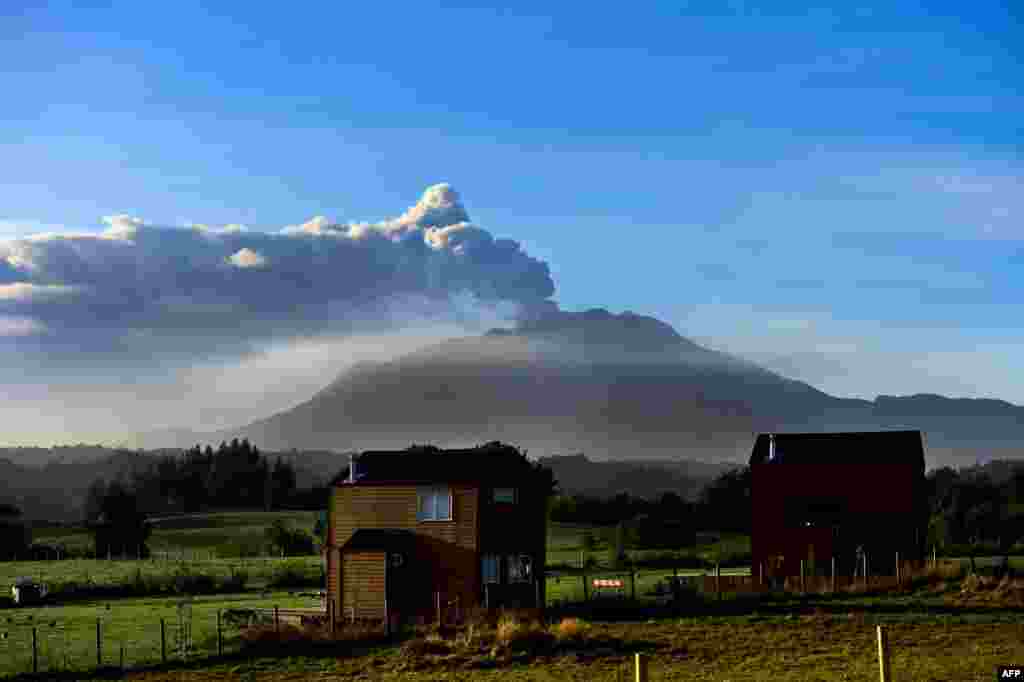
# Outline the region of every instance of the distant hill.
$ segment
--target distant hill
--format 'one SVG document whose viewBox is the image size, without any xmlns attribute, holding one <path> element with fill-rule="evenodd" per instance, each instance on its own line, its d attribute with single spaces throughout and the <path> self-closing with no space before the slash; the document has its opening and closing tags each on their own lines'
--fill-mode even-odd
<svg viewBox="0 0 1024 682">
<path fill-rule="evenodd" d="M 414 442 L 458 447 L 499 440 L 526 447 L 532 454 L 583 452 L 595 460 L 674 459 L 726 462 L 745 462 L 757 432 L 916 429 L 925 431 L 929 466 L 1019 457 L 1024 436 L 1024 408 L 997 400 L 963 400 L 931 395 L 881 396 L 873 401 L 837 398 L 736 357 L 700 346 L 654 318 L 593 310 L 580 313 L 549 311 L 521 322 L 515 330 L 493 330 L 484 335 L 446 341 L 388 362 L 364 363 L 343 373 L 307 402 L 249 425 L 213 434 L 215 439 L 245 436 L 270 448 L 354 450 L 402 448 Z"/>
</svg>

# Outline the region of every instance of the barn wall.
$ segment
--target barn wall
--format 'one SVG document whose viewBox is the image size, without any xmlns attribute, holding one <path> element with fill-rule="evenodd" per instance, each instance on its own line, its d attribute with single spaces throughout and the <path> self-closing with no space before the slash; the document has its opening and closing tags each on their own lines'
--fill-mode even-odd
<svg viewBox="0 0 1024 682">
<path fill-rule="evenodd" d="M 799 575 L 801 557 L 807 559 L 808 548 L 812 546 L 819 569 L 829 566 L 832 554 L 839 555 L 839 573 L 851 572 L 853 560 L 848 543 L 854 537 L 864 540 L 869 553 L 869 570 L 876 572 L 894 566 L 896 549 L 904 559 L 916 558 L 920 546 L 914 532 L 919 527 L 920 479 L 924 473 L 914 464 L 805 464 L 759 463 L 752 466 L 752 570 L 756 576 L 762 562 L 769 566 L 771 557 L 781 555 L 785 557 L 782 575 Z M 840 531 L 839 545 L 834 547 L 830 528 L 788 528 L 784 516 L 786 500 L 809 497 L 838 499 L 845 504 L 849 524 Z"/>
</svg>

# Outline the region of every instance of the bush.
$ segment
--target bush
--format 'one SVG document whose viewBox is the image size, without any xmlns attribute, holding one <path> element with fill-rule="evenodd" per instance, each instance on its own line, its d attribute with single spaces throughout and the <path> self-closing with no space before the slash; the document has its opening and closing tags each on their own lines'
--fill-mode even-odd
<svg viewBox="0 0 1024 682">
<path fill-rule="evenodd" d="M 268 584 L 269 587 L 321 587 L 323 583 L 319 576 L 310 576 L 305 572 L 305 568 L 302 564 L 293 562 L 288 562 L 275 567 Z"/>
<path fill-rule="evenodd" d="M 221 588 L 225 592 L 239 591 L 243 591 L 248 581 L 249 575 L 244 569 L 235 569 L 233 566 L 229 576 L 222 581 Z"/>
</svg>

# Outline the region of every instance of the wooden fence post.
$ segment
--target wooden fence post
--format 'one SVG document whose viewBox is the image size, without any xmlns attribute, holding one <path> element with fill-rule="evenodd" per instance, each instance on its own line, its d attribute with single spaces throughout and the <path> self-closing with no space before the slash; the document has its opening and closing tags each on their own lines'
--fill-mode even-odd
<svg viewBox="0 0 1024 682">
<path fill-rule="evenodd" d="M 877 632 L 878 652 L 879 660 L 880 682 L 891 682 L 891 675 L 889 653 L 887 634 L 882 625 L 877 625 Z"/>
<path fill-rule="evenodd" d="M 160 625 L 161 647 L 161 662 L 166 664 L 166 647 L 165 626 L 165 622 L 164 618 L 160 618 Z"/>
<path fill-rule="evenodd" d="M 635 653 L 635 673 L 634 682 L 648 682 L 648 669 L 646 657 L 640 653 Z"/>
<path fill-rule="evenodd" d="M 715 579 L 717 598 L 720 601 L 722 597 L 720 580 L 721 576 L 720 567 L 720 562 L 716 560 L 715 572 L 716 581 Z"/>
<path fill-rule="evenodd" d="M 38 661 L 37 638 L 37 627 L 33 625 L 32 634 L 32 641 L 33 665 L 32 672 L 37 674 L 38 670 Z"/>
<path fill-rule="evenodd" d="M 101 648 L 101 618 L 97 616 L 96 625 L 96 648 L 97 666 L 98 668 L 102 666 Z"/>
<path fill-rule="evenodd" d="M 218 608 L 217 615 L 217 651 L 219 657 L 223 655 L 222 621 L 222 610 Z"/>
</svg>

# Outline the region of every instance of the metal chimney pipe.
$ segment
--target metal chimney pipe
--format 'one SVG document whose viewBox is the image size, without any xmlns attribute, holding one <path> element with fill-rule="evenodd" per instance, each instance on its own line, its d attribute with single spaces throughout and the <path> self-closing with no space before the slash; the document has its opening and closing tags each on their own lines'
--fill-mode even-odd
<svg viewBox="0 0 1024 682">
<path fill-rule="evenodd" d="M 348 483 L 355 483 L 356 465 L 356 456 L 354 453 L 350 453 L 350 467 Z"/>
<path fill-rule="evenodd" d="M 776 452 L 775 445 L 775 434 L 769 434 L 769 453 L 768 460 L 773 461 L 775 457 Z"/>
</svg>

